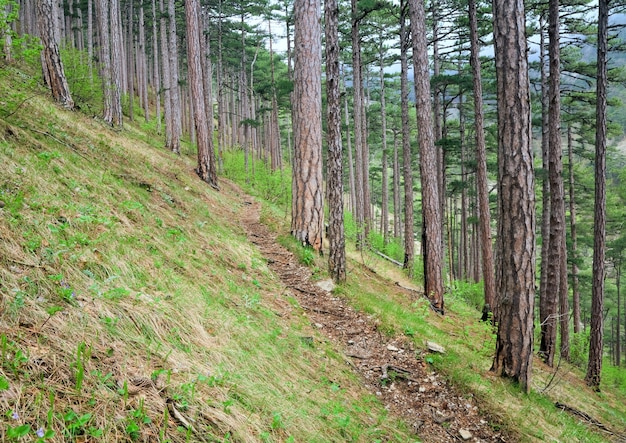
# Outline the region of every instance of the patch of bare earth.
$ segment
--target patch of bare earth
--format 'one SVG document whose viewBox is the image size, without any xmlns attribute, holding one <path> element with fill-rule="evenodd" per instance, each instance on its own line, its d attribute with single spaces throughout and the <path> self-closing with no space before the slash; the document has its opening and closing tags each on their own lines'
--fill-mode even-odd
<svg viewBox="0 0 626 443">
<path fill-rule="evenodd" d="M 269 267 L 282 281 L 306 312 L 311 324 L 330 340 L 337 349 L 341 350 L 352 367 L 360 376 L 365 387 L 379 398 L 388 410 L 412 426 L 419 438 L 426 442 L 451 442 L 462 441 L 485 442 L 509 442 L 517 440 L 495 429 L 488 417 L 482 415 L 473 395 L 462 395 L 424 361 L 424 351 L 414 349 L 413 342 L 403 337 L 390 338 L 378 331 L 376 323 L 372 317 L 353 309 L 348 301 L 331 293 L 310 281 L 311 274 L 308 268 L 300 265 L 294 255 L 276 242 L 276 235 L 260 222 L 260 205 L 249 197 L 243 207 L 242 222 L 250 241 L 256 245 L 267 261 Z M 388 285 L 390 291 L 403 291 L 399 286 Z"/>
</svg>

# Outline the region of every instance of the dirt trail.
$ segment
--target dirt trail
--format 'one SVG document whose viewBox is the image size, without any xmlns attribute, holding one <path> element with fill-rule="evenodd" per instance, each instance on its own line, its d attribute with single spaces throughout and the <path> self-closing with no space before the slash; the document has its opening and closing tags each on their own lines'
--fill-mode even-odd
<svg viewBox="0 0 626 443">
<path fill-rule="evenodd" d="M 445 380 L 425 363 L 421 352 L 416 352 L 412 342 L 403 337 L 391 339 L 378 331 L 374 320 L 365 314 L 354 310 L 347 301 L 328 292 L 310 281 L 311 273 L 308 268 L 300 265 L 294 255 L 276 242 L 276 235 L 260 222 L 260 205 L 248 196 L 242 211 L 242 223 L 250 241 L 258 247 L 270 267 L 288 288 L 307 314 L 311 324 L 332 342 L 346 357 L 355 371 L 359 373 L 364 385 L 392 412 L 410 424 L 417 435 L 425 442 L 449 442 L 462 441 L 485 442 L 511 442 L 517 440 L 495 430 L 486 416 L 482 416 L 472 395 L 459 395 Z M 388 285 L 390 291 L 403 291 L 398 286 Z"/>
</svg>

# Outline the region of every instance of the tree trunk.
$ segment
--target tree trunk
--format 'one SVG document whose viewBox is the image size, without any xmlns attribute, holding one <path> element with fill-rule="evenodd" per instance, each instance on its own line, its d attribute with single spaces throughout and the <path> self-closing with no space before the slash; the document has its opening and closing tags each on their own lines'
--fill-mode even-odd
<svg viewBox="0 0 626 443">
<path fill-rule="evenodd" d="M 37 10 L 39 26 L 39 32 L 43 47 L 41 58 L 42 60 L 42 67 L 46 81 L 52 92 L 53 98 L 65 108 L 70 109 L 74 109 L 74 102 L 71 95 L 60 56 L 55 24 L 56 16 L 56 2 L 52 0 L 38 0 L 37 5 Z"/>
<path fill-rule="evenodd" d="M 156 106 L 156 121 L 157 133 L 161 134 L 162 130 L 161 121 L 161 89 L 160 68 L 158 51 L 158 38 L 157 25 L 156 0 L 152 0 L 152 15 L 153 23 L 152 30 L 153 34 L 152 38 L 153 76 Z"/>
<path fill-rule="evenodd" d="M 562 152 L 561 142 L 560 95 L 559 6 L 558 0 L 549 0 L 549 53 L 550 67 L 548 124 L 549 128 L 549 167 L 550 189 L 550 233 L 548 263 L 547 295 L 550 299 L 554 297 L 554 308 L 553 312 L 554 324 L 554 340 L 550 347 L 546 362 L 549 366 L 553 366 L 553 358 L 556 345 L 556 329 L 557 317 L 556 302 L 560 307 L 559 321 L 561 328 L 561 356 L 567 359 L 569 355 L 569 338 L 568 329 L 569 317 L 567 279 L 567 267 L 565 233 L 565 211 L 561 156 Z"/>
<path fill-rule="evenodd" d="M 467 182 L 468 178 L 466 162 L 467 162 L 465 136 L 465 119 L 464 94 L 462 91 L 459 96 L 458 108 L 459 116 L 459 133 L 461 153 L 461 179 L 463 184 L 461 190 L 461 224 L 459 236 L 459 278 L 464 281 L 468 280 L 469 243 L 468 226 L 468 207 Z M 461 63 L 459 61 L 459 67 L 458 74 L 462 75 Z"/>
<path fill-rule="evenodd" d="M 352 48 L 353 102 L 354 136 L 355 154 L 355 218 L 357 233 L 357 238 L 356 245 L 358 250 L 362 249 L 366 240 L 365 211 L 366 204 L 364 182 L 368 178 L 363 175 L 364 168 L 362 164 L 368 160 L 364 158 L 363 121 L 363 110 L 362 68 L 359 29 L 359 20 L 357 4 L 357 0 L 351 0 L 352 16 L 351 30 Z"/>
<path fill-rule="evenodd" d="M 344 106 L 345 122 L 346 132 L 348 164 L 349 181 L 350 203 L 351 212 L 356 222 L 356 190 L 354 166 L 352 152 L 352 147 L 350 126 L 348 97 L 344 90 Z M 345 78 L 344 80 L 344 89 L 345 87 Z"/>
<path fill-rule="evenodd" d="M 127 65 L 126 76 L 127 80 L 126 82 L 129 107 L 128 110 L 129 119 L 134 122 L 134 101 L 135 79 L 137 71 L 137 67 L 134 61 L 134 54 L 135 50 L 134 43 L 133 16 L 133 4 L 132 0 L 128 6 L 126 22 L 127 22 L 126 45 L 126 67 Z"/>
<path fill-rule="evenodd" d="M 343 283 L 346 279 L 346 262 L 343 214 L 342 149 L 341 138 L 341 109 L 339 56 L 340 52 L 338 31 L 339 15 L 339 9 L 337 0 L 325 0 L 326 67 L 327 117 L 328 171 L 327 177 L 329 218 L 328 230 L 329 250 L 329 272 L 334 281 Z"/>
<path fill-rule="evenodd" d="M 428 68 L 427 37 L 425 26 L 425 15 L 423 2 L 419 0 L 409 0 L 411 19 L 411 32 L 413 48 L 413 62 L 415 85 L 416 108 L 418 127 L 418 141 L 420 152 L 420 170 L 422 189 L 423 234 L 422 236 L 424 252 L 424 285 L 425 293 L 435 310 L 443 314 L 444 310 L 444 293 L 442 269 L 444 258 L 443 252 L 442 219 L 440 200 L 440 190 L 438 181 L 437 154 L 434 139 L 431 110 L 430 93 L 430 81 Z"/>
<path fill-rule="evenodd" d="M 542 179 L 542 213 L 541 236 L 542 240 L 539 305 L 539 316 L 541 332 L 541 337 L 539 354 L 543 360 L 550 364 L 553 359 L 556 336 L 556 300 L 557 294 L 548 294 L 548 273 L 550 242 L 550 205 L 549 146 L 549 100 L 548 71 L 546 63 L 545 20 L 543 14 L 540 18 L 540 53 L 541 75 L 541 95 L 542 137 L 541 141 L 543 174 Z"/>
<path fill-rule="evenodd" d="M 568 143 L 569 177 L 569 192 L 570 226 L 571 248 L 571 259 L 572 263 L 571 267 L 572 281 L 573 315 L 574 333 L 580 333 L 582 328 L 580 302 L 580 294 L 578 276 L 579 271 L 577 262 L 578 258 L 577 246 L 576 213 L 573 160 L 573 141 L 571 125 L 568 125 L 567 137 Z"/>
<path fill-rule="evenodd" d="M 621 336 L 620 338 L 621 330 L 621 288 L 621 258 L 619 258 L 617 264 L 615 268 L 616 274 L 617 305 L 616 326 L 616 333 L 615 358 L 616 366 L 621 366 Z"/>
<path fill-rule="evenodd" d="M 471 46 L 470 61 L 472 70 L 474 91 L 474 118 L 476 145 L 476 189 L 478 204 L 480 240 L 482 255 L 482 274 L 484 286 L 484 303 L 488 310 L 495 310 L 495 274 L 494 270 L 489 199 L 486 152 L 486 146 L 484 128 L 484 117 L 482 95 L 482 80 L 479 54 L 480 50 L 478 32 L 477 11 L 476 0 L 469 0 L 470 34 L 470 42 Z"/>
<path fill-rule="evenodd" d="M 110 38 L 111 48 L 111 73 L 112 95 L 112 126 L 121 128 L 123 124 L 122 103 L 123 77 L 123 47 L 122 38 L 121 15 L 119 0 L 110 0 L 110 30 L 111 34 Z"/>
<path fill-rule="evenodd" d="M 172 136 L 171 145 L 167 147 L 176 154 L 180 154 L 180 138 L 182 134 L 182 128 L 181 103 L 179 83 L 178 50 L 178 42 L 176 29 L 175 0 L 169 0 L 168 5 L 169 27 L 169 44 L 168 53 L 169 57 L 170 81 L 171 116 L 172 132 Z"/>
<path fill-rule="evenodd" d="M 383 36 L 380 37 L 379 57 L 380 67 L 379 71 L 380 85 L 380 100 L 381 112 L 380 116 L 381 120 L 382 156 L 382 194 L 381 227 L 383 238 L 383 244 L 387 245 L 388 241 L 389 227 L 389 207 L 388 198 L 389 194 L 388 185 L 388 168 L 387 159 L 388 155 L 387 148 L 387 125 L 386 108 L 384 66 L 385 47 L 383 43 Z"/>
<path fill-rule="evenodd" d="M 163 0 L 159 0 L 161 18 L 160 19 L 161 50 L 162 54 L 162 87 L 164 98 L 165 141 L 165 147 L 170 150 L 172 149 L 174 136 L 173 133 L 172 110 L 171 87 L 171 72 L 169 50 L 167 24 L 167 14 Z"/>
<path fill-rule="evenodd" d="M 207 112 L 205 99 L 206 95 L 204 77 L 203 60 L 205 56 L 200 39 L 204 37 L 202 32 L 200 16 L 200 6 L 198 0 L 186 0 L 185 7 L 186 24 L 188 71 L 191 103 L 194 118 L 198 152 L 198 163 L 196 172 L 201 179 L 217 189 L 217 179 L 214 162 L 211 161 L 212 141 L 212 136 L 207 118 Z"/>
<path fill-rule="evenodd" d="M 401 216 L 402 210 L 401 204 L 400 175 L 400 171 L 398 153 L 398 140 L 399 140 L 397 128 L 394 128 L 393 133 L 393 199 L 394 217 L 393 234 L 394 238 L 401 238 L 402 234 Z"/>
<path fill-rule="evenodd" d="M 316 0 L 303 0 L 295 3 L 295 48 L 296 58 L 294 66 L 294 137 L 292 226 L 291 231 L 293 236 L 305 245 L 310 246 L 316 251 L 322 252 L 323 218 L 323 198 L 321 103 L 321 49 L 320 4 Z"/>
<path fill-rule="evenodd" d="M 109 8 L 109 0 L 97 0 L 96 5 L 96 13 L 100 39 L 100 75 L 102 79 L 103 95 L 103 119 L 107 124 L 111 125 L 113 121 L 113 96 L 112 92 L 113 88 L 111 73 L 111 54 Z"/>
<path fill-rule="evenodd" d="M 143 0 L 140 2 L 139 19 L 139 44 L 138 57 L 140 73 L 139 88 L 144 114 L 145 121 L 149 123 L 150 115 L 150 110 L 148 96 L 148 73 L 146 49 L 145 22 Z"/>
<path fill-rule="evenodd" d="M 498 324 L 495 355 L 492 369 L 496 374 L 512 378 L 520 384 L 522 390 L 529 392 L 531 385 L 533 342 L 533 320 L 535 288 L 535 204 L 533 158 L 530 138 L 531 134 L 530 103 L 524 5 L 522 0 L 495 0 L 493 4 L 498 110 L 499 179 L 498 184 L 499 215 L 498 236 L 498 264 L 496 274 L 498 300 L 496 313 Z"/>
<path fill-rule="evenodd" d="M 597 54 L 596 116 L 595 189 L 594 226 L 594 244 L 592 282 L 592 297 L 589 357 L 586 378 L 587 384 L 597 389 L 600 388 L 603 351 L 603 325 L 605 262 L 606 226 L 606 171 L 607 117 L 607 94 L 608 82 L 607 73 L 608 29 L 608 0 L 599 0 Z"/>
<path fill-rule="evenodd" d="M 409 119 L 409 107 L 408 100 L 409 96 L 408 83 L 408 61 L 409 33 L 406 27 L 406 16 L 408 13 L 408 7 L 407 0 L 401 0 L 401 7 L 400 39 L 401 51 L 401 113 L 403 160 L 404 194 L 404 260 L 403 267 L 407 271 L 409 276 L 413 277 L 414 259 L 414 208 L 412 160 Z"/>
</svg>

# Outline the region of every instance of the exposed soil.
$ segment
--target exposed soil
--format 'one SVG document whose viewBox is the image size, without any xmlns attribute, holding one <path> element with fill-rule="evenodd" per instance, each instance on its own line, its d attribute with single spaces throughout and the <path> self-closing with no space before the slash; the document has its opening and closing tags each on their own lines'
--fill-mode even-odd
<svg viewBox="0 0 626 443">
<path fill-rule="evenodd" d="M 256 245 L 267 261 L 269 267 L 279 277 L 306 312 L 311 323 L 341 351 L 361 378 L 365 387 L 379 398 L 386 408 L 412 426 L 419 438 L 426 442 L 448 442 L 463 441 L 486 442 L 513 442 L 517 439 L 500 431 L 488 417 L 481 413 L 476 401 L 471 394 L 461 394 L 423 360 L 427 351 L 416 350 L 412 342 L 403 337 L 391 339 L 379 331 L 373 318 L 352 308 L 348 301 L 331 293 L 312 282 L 310 269 L 298 263 L 298 259 L 288 250 L 276 242 L 276 235 L 260 222 L 260 204 L 248 197 L 242 212 L 242 223 L 250 241 Z M 406 289 L 393 284 L 388 284 L 389 291 L 406 291 Z M 382 278 L 370 272 L 372 278 Z"/>
</svg>

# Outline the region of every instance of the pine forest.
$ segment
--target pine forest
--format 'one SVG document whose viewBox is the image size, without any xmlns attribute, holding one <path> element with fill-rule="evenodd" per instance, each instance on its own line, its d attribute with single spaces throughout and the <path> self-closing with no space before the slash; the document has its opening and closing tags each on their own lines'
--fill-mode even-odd
<svg viewBox="0 0 626 443">
<path fill-rule="evenodd" d="M 618 1 L 516 0 L 0 0 L 0 440 L 8 442 L 283 442 L 626 441 L 626 296 L 621 289 L 626 243 L 626 4 Z"/>
</svg>

